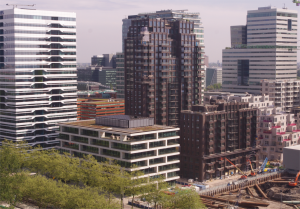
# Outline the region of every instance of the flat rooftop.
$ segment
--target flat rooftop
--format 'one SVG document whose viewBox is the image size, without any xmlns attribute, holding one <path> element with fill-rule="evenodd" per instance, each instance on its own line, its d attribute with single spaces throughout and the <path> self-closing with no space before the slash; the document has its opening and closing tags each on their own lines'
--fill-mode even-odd
<svg viewBox="0 0 300 209">
<path fill-rule="evenodd" d="M 299 150 L 300 152 L 300 145 L 296 145 L 294 146 L 284 147 L 284 149 L 297 150 Z"/>
<path fill-rule="evenodd" d="M 77 101 L 78 102 L 82 104 L 98 104 L 109 103 L 113 103 L 124 102 L 124 100 L 122 99 L 93 99 L 89 101 L 81 98 L 78 98 Z"/>
<path fill-rule="evenodd" d="M 88 128 L 93 129 L 100 130 L 122 134 L 136 134 L 140 133 L 153 131 L 174 130 L 174 129 L 179 130 L 179 128 L 177 128 L 169 126 L 154 125 L 150 126 L 139 127 L 133 128 L 125 128 L 113 127 L 98 125 L 96 125 L 95 119 L 90 119 L 92 120 L 84 120 L 72 122 L 59 123 L 62 125 L 67 125 L 74 126 L 80 128 Z"/>
</svg>

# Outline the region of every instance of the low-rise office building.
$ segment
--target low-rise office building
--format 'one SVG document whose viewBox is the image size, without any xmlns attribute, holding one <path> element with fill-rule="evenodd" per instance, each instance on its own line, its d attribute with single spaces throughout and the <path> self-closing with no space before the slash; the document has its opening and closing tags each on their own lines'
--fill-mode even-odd
<svg viewBox="0 0 300 209">
<path fill-rule="evenodd" d="M 118 99 L 86 99 L 78 98 L 77 101 L 77 119 L 80 120 L 94 119 L 97 117 L 99 117 L 107 115 L 124 115 L 125 113 L 125 109 L 124 100 Z"/>
<path fill-rule="evenodd" d="M 158 125 L 154 125 L 153 118 L 124 115 L 116 115 L 114 116 L 105 116 L 90 120 L 62 123 L 60 125 L 59 138 L 60 144 L 57 148 L 62 152 L 67 152 L 77 157 L 90 154 L 94 156 L 99 162 L 110 160 L 116 160 L 117 163 L 128 170 L 133 166 L 137 166 L 138 169 L 144 172 L 145 176 L 149 176 L 154 178 L 159 175 L 163 175 L 168 183 L 174 183 L 176 179 L 179 179 L 179 146 L 179 136 L 178 134 L 179 128 Z"/>
<path fill-rule="evenodd" d="M 225 157 L 232 161 L 238 167 L 243 170 L 247 170 L 246 161 L 247 158 L 251 160 L 254 168 L 258 167 L 258 157 L 259 149 L 256 145 L 257 119 L 257 109 L 250 107 L 248 102 L 227 102 L 223 100 L 217 100 L 211 99 L 210 104 L 193 106 L 192 111 L 187 110 L 181 111 L 180 127 L 181 165 L 180 163 L 181 177 L 197 179 L 201 181 L 228 175 L 239 171 L 223 158 Z"/>
</svg>

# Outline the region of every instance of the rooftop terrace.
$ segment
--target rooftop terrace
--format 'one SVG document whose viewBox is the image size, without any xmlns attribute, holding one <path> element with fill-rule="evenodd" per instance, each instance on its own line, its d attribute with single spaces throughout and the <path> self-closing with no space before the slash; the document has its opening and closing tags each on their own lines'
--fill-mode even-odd
<svg viewBox="0 0 300 209">
<path fill-rule="evenodd" d="M 164 126 L 156 125 L 140 127 L 132 128 L 125 128 L 113 127 L 97 125 L 96 126 L 95 119 L 91 119 L 93 120 L 85 120 L 81 121 L 69 122 L 61 123 L 61 125 L 67 125 L 74 126 L 80 128 L 87 128 L 106 131 L 111 132 L 122 134 L 136 134 L 146 132 L 155 131 L 172 130 L 176 129 L 179 130 L 179 128 L 176 128 L 168 126 Z"/>
</svg>

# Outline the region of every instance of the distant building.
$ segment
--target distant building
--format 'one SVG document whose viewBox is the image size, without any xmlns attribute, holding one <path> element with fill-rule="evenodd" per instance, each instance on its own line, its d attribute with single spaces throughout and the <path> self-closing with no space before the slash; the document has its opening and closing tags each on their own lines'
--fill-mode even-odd
<svg viewBox="0 0 300 209">
<path fill-rule="evenodd" d="M 295 10 L 282 9 L 269 6 L 270 7 L 260 7 L 256 10 L 251 10 L 247 12 L 246 25 L 242 26 L 231 26 L 231 47 L 227 47 L 223 50 L 222 55 L 223 59 L 222 64 L 223 74 L 222 83 L 222 89 L 228 92 L 261 94 L 261 79 L 282 80 L 295 79 L 297 75 L 297 26 L 298 12 Z"/>
<path fill-rule="evenodd" d="M 99 98 L 97 99 L 106 98 L 104 99 L 116 98 L 116 96 L 117 92 L 113 90 L 107 90 L 101 91 L 102 90 L 98 91 L 78 91 L 77 94 L 78 98 Z"/>
<path fill-rule="evenodd" d="M 125 88 L 124 81 L 125 83 L 124 66 L 124 53 L 120 53 L 120 52 L 115 55 L 117 55 L 116 60 L 116 65 L 117 73 L 116 80 L 116 84 L 117 98 L 121 98 L 124 99 L 125 97 Z"/>
<path fill-rule="evenodd" d="M 94 55 L 91 59 L 91 65 L 96 66 L 104 66 L 105 64 L 105 60 L 103 55 Z"/>
<path fill-rule="evenodd" d="M 237 169 L 223 158 L 226 157 L 242 170 L 247 170 L 246 163 L 246 159 L 250 159 L 253 164 L 254 168 L 258 168 L 259 156 L 259 149 L 256 145 L 257 119 L 257 109 L 250 107 L 248 102 L 239 102 L 233 101 L 227 102 L 223 100 L 210 99 L 210 104 L 193 106 L 192 110 L 185 110 L 181 112 L 180 133 L 181 161 L 180 167 L 181 171 L 181 177 L 186 178 L 198 178 L 199 181 L 202 181 L 238 173 Z"/>
<path fill-rule="evenodd" d="M 246 45 L 247 43 L 247 26 L 232 26 L 230 27 L 231 37 L 231 46 L 234 47 L 241 47 L 241 45 Z"/>
<path fill-rule="evenodd" d="M 209 57 L 206 55 L 204 55 L 204 65 L 207 67 L 209 67 Z"/>
<path fill-rule="evenodd" d="M 116 87 L 116 77 L 117 69 L 115 68 L 107 67 L 91 66 L 87 68 L 79 68 L 77 69 L 77 73 L 78 81 L 89 81 L 98 82 L 104 85 L 114 88 Z"/>
<path fill-rule="evenodd" d="M 164 176 L 164 180 L 171 184 L 175 184 L 175 180 L 179 179 L 179 153 L 179 128 L 166 126 L 154 125 L 154 119 L 142 117 L 123 115 L 109 116 L 97 117 L 96 119 L 66 123 L 61 123 L 58 140 L 60 140 L 60 145 L 56 147 L 62 152 L 66 152 L 77 157 L 82 157 L 85 155 L 91 155 L 95 157 L 98 162 L 104 162 L 108 160 L 114 160 L 120 165 L 129 171 L 133 170 L 132 166 L 135 166 L 146 175 L 142 177 L 155 178 L 159 176 Z"/>
<path fill-rule="evenodd" d="M 101 55 L 94 55 L 91 59 L 91 65 L 94 66 L 100 66 L 107 67 L 116 68 L 116 55 L 114 54 L 105 54 Z"/>
<path fill-rule="evenodd" d="M 222 68 L 206 68 L 206 87 L 214 84 L 218 84 L 216 83 L 222 84 Z"/>
<path fill-rule="evenodd" d="M 125 111 L 125 109 L 124 100 L 112 99 L 104 99 L 82 98 L 78 98 L 77 101 L 77 119 L 80 120 L 94 119 L 97 117 L 108 115 L 124 115 Z"/>
</svg>

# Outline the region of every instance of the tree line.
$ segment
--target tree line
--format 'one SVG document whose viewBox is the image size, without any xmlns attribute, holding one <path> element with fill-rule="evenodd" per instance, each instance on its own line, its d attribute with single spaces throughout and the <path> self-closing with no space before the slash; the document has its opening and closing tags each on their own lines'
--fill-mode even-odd
<svg viewBox="0 0 300 209">
<path fill-rule="evenodd" d="M 144 177 L 145 174 L 133 166 L 130 172 L 121 167 L 117 162 L 110 160 L 100 163 L 91 155 L 87 155 L 80 158 L 72 156 L 68 153 L 61 153 L 56 149 L 44 150 L 39 147 L 33 149 L 23 142 L 15 143 L 8 141 L 4 141 L 0 150 L 0 200 L 9 204 L 12 208 L 21 202 L 27 202 L 35 204 L 40 208 L 52 207 L 53 208 L 89 208 L 106 209 L 123 208 L 124 203 L 123 200 L 124 196 L 130 197 L 133 203 L 137 196 L 144 199 L 155 207 L 159 206 L 172 209 L 178 208 L 205 208 L 195 190 L 190 189 L 186 190 L 176 189 L 170 194 L 166 192 L 169 185 L 164 181 L 164 177 L 160 175 L 152 177 Z"/>
</svg>

